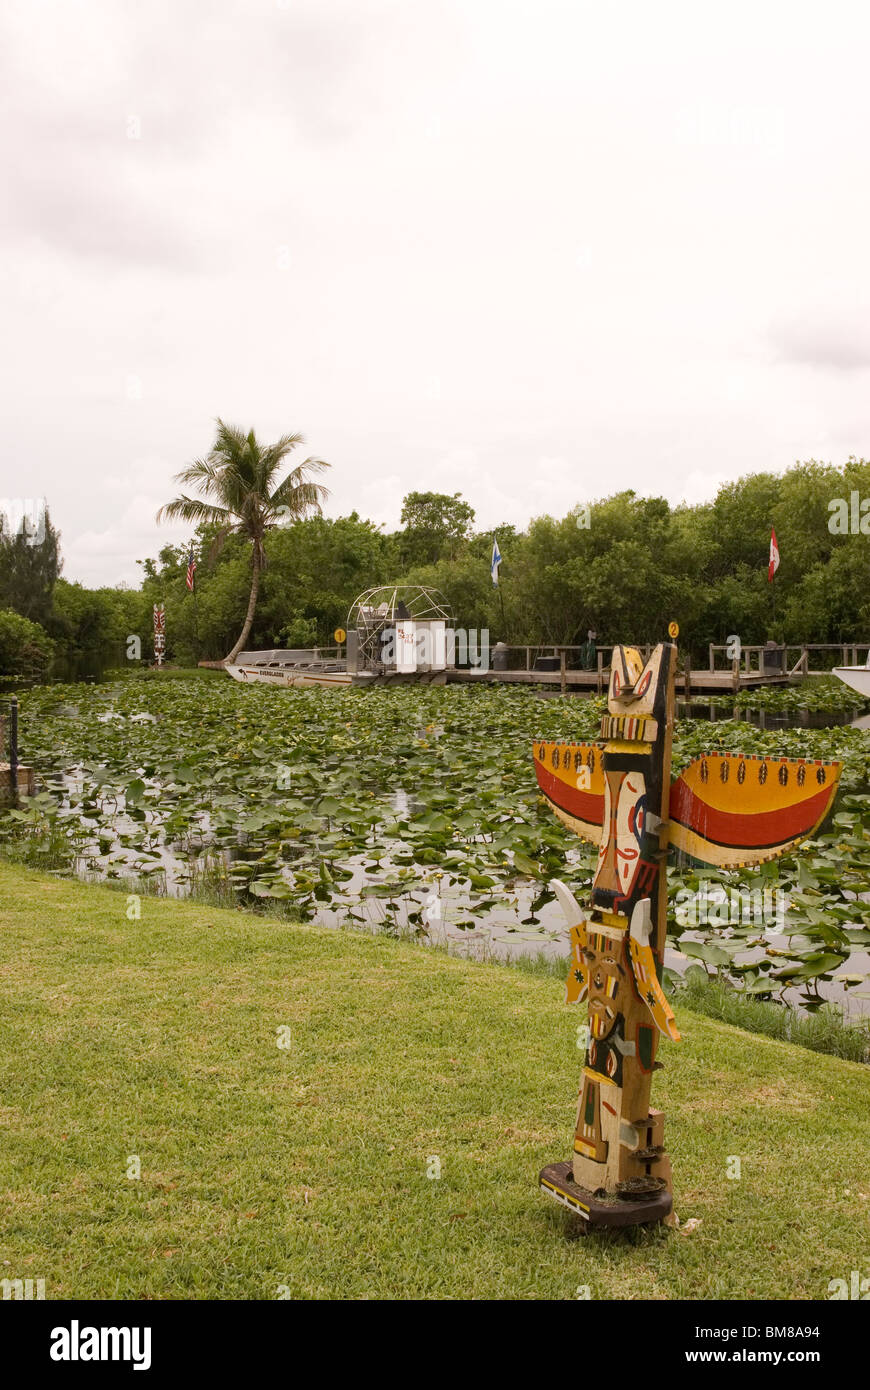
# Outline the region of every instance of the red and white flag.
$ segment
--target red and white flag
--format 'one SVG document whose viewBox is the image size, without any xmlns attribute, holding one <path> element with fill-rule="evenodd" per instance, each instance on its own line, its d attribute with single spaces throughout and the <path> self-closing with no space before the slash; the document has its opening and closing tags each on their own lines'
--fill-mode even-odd
<svg viewBox="0 0 870 1390">
<path fill-rule="evenodd" d="M 773 577 L 780 564 L 780 555 L 775 531 L 772 526 L 771 532 L 768 573 L 768 581 L 772 582 Z"/>
</svg>

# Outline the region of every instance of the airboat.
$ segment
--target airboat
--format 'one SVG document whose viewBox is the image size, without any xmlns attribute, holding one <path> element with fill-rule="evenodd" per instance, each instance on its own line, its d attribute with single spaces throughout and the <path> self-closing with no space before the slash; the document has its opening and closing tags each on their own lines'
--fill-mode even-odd
<svg viewBox="0 0 870 1390">
<path fill-rule="evenodd" d="M 243 652 L 225 668 L 235 681 L 293 687 L 338 687 L 404 683 L 445 684 L 447 668 L 452 664 L 453 613 L 439 590 L 421 586 L 388 585 L 368 589 L 354 601 L 347 616 L 344 652 L 338 648 L 282 649 Z"/>
<path fill-rule="evenodd" d="M 870 653 L 868 653 L 867 664 L 863 666 L 842 666 L 833 668 L 832 674 L 838 678 L 850 688 L 865 698 L 870 698 Z"/>
</svg>

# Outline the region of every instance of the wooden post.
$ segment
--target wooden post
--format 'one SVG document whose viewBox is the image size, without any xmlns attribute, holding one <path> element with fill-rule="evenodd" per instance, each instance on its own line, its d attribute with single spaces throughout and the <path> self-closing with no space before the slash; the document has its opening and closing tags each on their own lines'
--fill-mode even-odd
<svg viewBox="0 0 870 1390">
<path fill-rule="evenodd" d="M 9 755 L 10 777 L 10 788 L 13 799 L 17 797 L 18 789 L 18 699 L 14 695 L 10 700 L 10 751 Z"/>
<path fill-rule="evenodd" d="M 566 693 L 566 652 L 563 647 L 560 651 L 560 692 L 563 697 Z"/>
<path fill-rule="evenodd" d="M 714 644 L 710 643 L 709 646 L 709 672 L 714 672 L 715 668 Z"/>
<path fill-rule="evenodd" d="M 684 675 L 684 695 L 687 701 L 691 698 L 691 662 L 687 655 L 685 662 Z"/>
</svg>

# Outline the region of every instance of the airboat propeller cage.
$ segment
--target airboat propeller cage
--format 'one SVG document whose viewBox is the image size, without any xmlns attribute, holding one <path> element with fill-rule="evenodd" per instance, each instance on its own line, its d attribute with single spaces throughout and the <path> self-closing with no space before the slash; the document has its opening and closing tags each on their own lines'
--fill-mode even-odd
<svg viewBox="0 0 870 1390">
<path fill-rule="evenodd" d="M 347 671 L 352 674 L 391 671 L 402 674 L 442 671 L 453 665 L 453 613 L 441 591 L 427 587 L 386 585 L 369 589 L 360 595 L 350 607 L 347 622 Z"/>
</svg>

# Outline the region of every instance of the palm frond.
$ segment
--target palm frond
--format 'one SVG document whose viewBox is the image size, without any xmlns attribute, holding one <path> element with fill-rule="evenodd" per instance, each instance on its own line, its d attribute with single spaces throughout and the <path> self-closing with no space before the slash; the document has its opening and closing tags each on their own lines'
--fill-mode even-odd
<svg viewBox="0 0 870 1390">
<path fill-rule="evenodd" d="M 178 519 L 197 522 L 218 523 L 226 520 L 228 513 L 227 508 L 182 494 L 160 508 L 156 516 L 157 523 Z"/>
<path fill-rule="evenodd" d="M 287 506 L 293 516 L 302 516 L 308 511 L 319 511 L 322 503 L 329 495 L 329 489 L 322 485 L 311 482 L 307 476 L 308 472 L 320 472 L 331 466 L 320 459 L 311 458 L 294 468 L 277 487 L 268 499 L 270 510 L 274 510 L 281 506 Z"/>
<path fill-rule="evenodd" d="M 210 456 L 195 460 L 175 476 L 175 481 L 180 484 L 197 486 L 200 490 L 205 491 L 216 484 L 220 475 L 220 466 L 217 460 Z"/>
<path fill-rule="evenodd" d="M 307 473 L 319 473 L 328 469 L 332 466 L 327 462 L 317 457 L 311 456 L 306 459 L 295 467 L 287 477 L 299 476 L 300 478 Z"/>
<path fill-rule="evenodd" d="M 262 462 L 263 468 L 261 480 L 262 490 L 264 494 L 268 493 L 271 489 L 274 478 L 284 460 L 297 446 L 304 443 L 304 436 L 300 433 L 293 433 L 282 436 L 274 443 L 262 450 Z"/>
<path fill-rule="evenodd" d="M 228 460 L 241 457 L 247 448 L 252 445 L 256 448 L 256 437 L 254 431 L 250 430 L 247 434 L 240 427 L 229 424 L 218 417 L 216 421 L 217 427 L 215 442 L 211 451 L 211 455 L 220 455 Z"/>
<path fill-rule="evenodd" d="M 286 434 L 270 445 L 261 445 L 253 429 L 246 431 L 217 417 L 215 441 L 207 456 L 193 461 L 177 475 L 177 481 L 202 493 L 200 499 L 183 493 L 160 509 L 157 521 L 180 519 L 219 525 L 223 534 L 235 530 L 251 539 L 256 558 L 265 563 L 263 540 L 266 533 L 276 522 L 279 507 L 294 517 L 301 517 L 310 512 L 318 512 L 329 491 L 326 487 L 311 481 L 311 475 L 325 471 L 330 465 L 319 458 L 311 457 L 295 467 L 274 487 L 274 482 L 285 459 L 305 438 L 298 432 Z"/>
<path fill-rule="evenodd" d="M 257 464 L 260 448 L 253 430 L 246 433 L 240 428 L 218 418 L 216 436 L 208 457 L 215 469 L 221 490 L 230 509 L 237 510 L 237 503 L 248 493 L 257 487 Z"/>
</svg>

